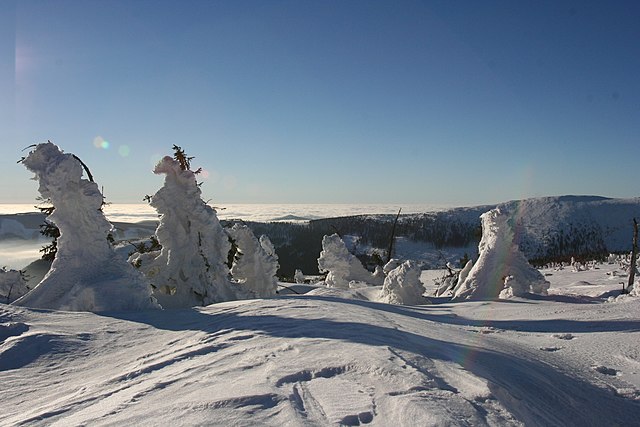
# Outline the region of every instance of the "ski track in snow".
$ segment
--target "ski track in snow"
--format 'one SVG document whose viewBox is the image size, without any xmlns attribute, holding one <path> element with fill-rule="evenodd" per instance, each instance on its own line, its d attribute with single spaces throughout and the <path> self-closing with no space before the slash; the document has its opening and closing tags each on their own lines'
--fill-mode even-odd
<svg viewBox="0 0 640 427">
<path fill-rule="evenodd" d="M 414 307 L 396 306 L 330 296 L 302 296 L 231 302 L 195 309 L 102 314 L 55 312 L 0 305 L 0 383 L 5 409 L 0 415 L 1 425 L 156 425 L 160 419 L 163 424 L 194 425 L 444 425 L 633 425 L 640 417 L 639 373 L 640 303 L 636 298 L 616 303 L 595 302 L 594 298 L 550 294 L 548 298 L 446 303 Z M 570 273 L 555 273 L 558 279 Z"/>
</svg>

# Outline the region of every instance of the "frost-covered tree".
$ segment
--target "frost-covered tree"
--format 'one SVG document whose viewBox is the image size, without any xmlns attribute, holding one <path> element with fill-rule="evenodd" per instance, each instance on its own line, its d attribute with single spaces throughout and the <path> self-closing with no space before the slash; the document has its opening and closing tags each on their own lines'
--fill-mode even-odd
<svg viewBox="0 0 640 427">
<path fill-rule="evenodd" d="M 294 279 L 295 283 L 299 284 L 303 284 L 305 280 L 305 276 L 301 269 L 297 269 L 295 270 Z"/>
<path fill-rule="evenodd" d="M 325 235 L 322 241 L 322 250 L 318 259 L 319 272 L 327 274 L 325 282 L 328 287 L 332 287 L 344 289 L 349 289 L 349 281 L 357 281 L 377 285 L 381 284 L 380 277 L 373 275 L 364 268 L 359 260 L 348 251 L 344 242 L 337 233 L 329 236 Z"/>
<path fill-rule="evenodd" d="M 390 271 L 385 279 L 379 298 L 379 302 L 384 302 L 392 304 L 409 305 L 417 305 L 426 303 L 428 300 L 422 296 L 425 291 L 424 286 L 420 280 L 421 269 L 415 261 L 410 260 L 404 262 L 394 269 Z"/>
<path fill-rule="evenodd" d="M 174 146 L 175 154 L 174 158 L 166 156 L 155 166 L 154 174 L 165 175 L 164 185 L 150 199 L 150 203 L 160 214 L 159 224 L 156 231 L 157 240 L 163 249 L 146 253 L 134 253 L 128 260 L 139 268 L 147 276 L 154 287 L 154 294 L 164 308 L 181 308 L 239 299 L 236 291 L 231 283 L 229 268 L 225 263 L 231 247 L 229 240 L 219 221 L 215 210 L 206 204 L 201 197 L 201 191 L 196 179 L 197 171 L 190 170 L 190 157 L 186 156 L 180 147 Z"/>
<path fill-rule="evenodd" d="M 24 295 L 29 291 L 26 280 L 22 271 L 10 269 L 3 267 L 0 270 L 0 302 L 8 304 Z"/>
<path fill-rule="evenodd" d="M 468 274 L 465 280 L 458 283 L 453 292 L 454 299 L 488 299 L 507 298 L 513 296 L 522 296 L 528 293 L 546 294 L 550 284 L 539 271 L 531 266 L 514 241 L 514 234 L 507 214 L 498 208 L 496 208 L 481 215 L 483 233 L 479 246 L 479 258 Z"/>
<path fill-rule="evenodd" d="M 250 298 L 261 298 L 274 296 L 277 290 L 278 282 L 276 273 L 279 267 L 275 249 L 266 235 L 262 235 L 258 240 L 248 226 L 240 224 L 235 224 L 228 232 L 235 242 L 237 250 L 231 270 L 232 276 L 238 283 L 243 292 Z"/>
<path fill-rule="evenodd" d="M 49 271 L 36 287 L 13 304 L 38 308 L 83 311 L 114 311 L 159 308 L 151 293 L 151 288 L 147 280 L 129 264 L 117 256 L 107 238 L 112 226 L 105 217 L 101 209 L 103 197 L 85 165 L 73 154 L 62 152 L 53 142 L 38 144 L 22 162 L 35 176 L 39 183 L 39 191 L 43 198 L 51 201 L 56 208 L 47 219 L 59 228 L 60 234 L 57 243 L 57 253 Z M 83 167 L 90 179 L 83 179 Z"/>
</svg>

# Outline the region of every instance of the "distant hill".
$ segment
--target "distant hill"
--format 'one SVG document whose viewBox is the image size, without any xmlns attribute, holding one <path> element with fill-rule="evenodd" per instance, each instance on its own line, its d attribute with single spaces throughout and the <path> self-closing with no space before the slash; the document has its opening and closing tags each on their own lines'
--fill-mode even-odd
<svg viewBox="0 0 640 427">
<path fill-rule="evenodd" d="M 510 212 L 516 232 L 516 240 L 528 259 L 538 262 L 563 259 L 601 256 L 613 252 L 629 251 L 631 247 L 632 218 L 640 218 L 640 198 L 626 199 L 617 199 L 594 196 L 557 196 L 511 201 L 500 204 L 448 209 L 443 211 L 416 214 L 400 215 L 396 230 L 395 257 L 417 259 L 426 268 L 435 268 L 444 265 L 446 261 L 457 263 L 464 254 L 472 257 L 477 255 L 477 246 L 481 237 L 480 214 L 498 206 Z M 350 243 L 351 250 L 365 260 L 371 260 L 371 254 L 378 252 L 385 258 L 395 215 L 359 215 L 353 216 L 313 220 L 306 223 L 247 223 L 258 234 L 267 234 L 275 245 L 280 258 L 281 273 L 286 276 L 292 276 L 295 268 L 302 268 L 306 274 L 317 273 L 317 258 L 320 252 L 322 235 L 338 233 Z"/>
<path fill-rule="evenodd" d="M 516 231 L 516 240 L 528 259 L 537 262 L 552 260 L 599 256 L 612 252 L 622 252 L 631 250 L 632 222 L 633 217 L 640 219 L 640 198 L 618 199 L 594 196 L 557 196 L 511 201 L 495 205 L 455 208 L 433 212 L 400 215 L 396 231 L 393 257 L 418 260 L 424 268 L 438 268 L 449 262 L 456 264 L 465 254 L 470 257 L 477 256 L 477 246 L 481 237 L 480 214 L 499 206 L 508 211 Z M 296 268 L 300 268 L 307 274 L 317 274 L 317 259 L 321 250 L 322 237 L 326 234 L 338 233 L 345 238 L 351 251 L 370 264 L 376 261 L 376 255 L 385 260 L 395 215 L 376 215 L 349 216 L 306 221 L 299 217 L 280 218 L 280 221 L 267 223 L 247 222 L 256 235 L 267 234 L 275 246 L 281 262 L 281 276 L 292 277 Z M 38 239 L 38 226 L 45 219 L 41 213 L 0 215 L 0 241 L 11 239 Z M 135 224 L 116 223 L 116 239 L 130 239 L 151 234 L 155 228 L 155 221 Z M 221 222 L 231 224 L 237 221 Z"/>
</svg>

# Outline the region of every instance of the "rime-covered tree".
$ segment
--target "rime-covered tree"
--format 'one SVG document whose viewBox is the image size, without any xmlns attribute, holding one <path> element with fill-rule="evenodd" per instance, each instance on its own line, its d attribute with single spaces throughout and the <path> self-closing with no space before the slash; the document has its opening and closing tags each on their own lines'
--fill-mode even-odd
<svg viewBox="0 0 640 427">
<path fill-rule="evenodd" d="M 328 273 L 324 283 L 329 287 L 348 289 L 350 281 L 364 282 L 369 284 L 378 285 L 383 284 L 380 275 L 373 275 L 364 268 L 359 260 L 348 251 L 344 242 L 338 234 L 334 234 L 329 236 L 325 235 L 322 241 L 322 250 L 318 259 L 319 272 Z"/>
<path fill-rule="evenodd" d="M 464 281 L 459 281 L 453 292 L 453 297 L 458 300 L 469 299 L 487 299 L 508 298 L 514 296 L 522 296 L 528 293 L 546 294 L 550 284 L 539 271 L 531 266 L 514 241 L 514 233 L 507 214 L 500 209 L 496 208 L 481 215 L 482 225 L 482 238 L 479 244 L 479 258 L 470 270 Z"/>
<path fill-rule="evenodd" d="M 248 226 L 236 223 L 228 232 L 237 246 L 235 257 L 231 270 L 232 275 L 244 293 L 251 298 L 259 298 L 270 297 L 276 294 L 278 282 L 276 274 L 278 267 L 277 255 L 268 237 L 264 234 L 258 240 Z"/>
<path fill-rule="evenodd" d="M 175 308 L 188 307 L 238 299 L 237 291 L 231 283 L 229 268 L 225 263 L 231 247 L 229 240 L 219 221 L 215 210 L 202 200 L 201 193 L 196 177 L 199 170 L 193 171 L 189 168 L 192 157 L 187 157 L 181 147 L 174 146 L 174 158 L 167 156 L 160 160 L 154 170 L 154 174 L 165 175 L 164 185 L 150 198 L 150 204 L 160 213 L 160 220 L 155 234 L 162 250 L 140 254 L 135 252 L 128 260 L 139 267 L 149 279 L 155 289 L 154 294 L 163 307 Z"/>
<path fill-rule="evenodd" d="M 408 260 L 404 262 L 387 274 L 378 300 L 385 303 L 404 305 L 417 305 L 426 303 L 428 300 L 422 296 L 425 291 L 424 286 L 420 280 L 421 269 L 415 261 Z"/>
<path fill-rule="evenodd" d="M 102 211 L 103 197 L 86 166 L 73 154 L 62 152 L 54 143 L 48 142 L 37 145 L 21 162 L 34 174 L 39 183 L 39 191 L 43 198 L 50 200 L 55 208 L 47 219 L 59 228 L 60 234 L 57 243 L 57 253 L 49 271 L 35 288 L 14 303 L 18 305 L 38 308 L 83 311 L 113 311 L 158 308 L 156 301 L 151 297 L 151 288 L 145 278 L 129 264 L 117 256 L 107 238 L 112 226 L 106 219 Z M 84 170 L 89 179 L 82 178 Z"/>
</svg>

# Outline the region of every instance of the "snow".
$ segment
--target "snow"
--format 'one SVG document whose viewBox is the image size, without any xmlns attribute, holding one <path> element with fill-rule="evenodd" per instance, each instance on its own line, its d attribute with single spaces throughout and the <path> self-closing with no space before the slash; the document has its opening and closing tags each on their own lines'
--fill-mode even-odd
<svg viewBox="0 0 640 427">
<path fill-rule="evenodd" d="M 514 233 L 512 227 L 508 222 L 509 216 L 498 207 L 481 215 L 483 233 L 479 248 L 479 259 L 471 268 L 464 280 L 459 282 L 453 291 L 453 298 L 457 300 L 468 299 L 486 299 L 507 298 L 515 296 L 523 296 L 529 293 L 540 294 L 546 294 L 549 285 L 542 274 L 531 266 L 514 241 Z"/>
<path fill-rule="evenodd" d="M 252 298 L 275 297 L 278 284 L 276 273 L 279 267 L 273 246 L 267 237 L 263 235 L 258 240 L 250 229 L 246 225 L 236 224 L 229 230 L 229 234 L 236 244 L 238 251 L 231 269 L 234 280 L 238 281 L 240 288 Z"/>
<path fill-rule="evenodd" d="M 35 288 L 14 303 L 31 307 L 64 310 L 106 311 L 113 310 L 136 310 L 158 307 L 151 295 L 151 288 L 145 278 L 130 265 L 118 257 L 107 240 L 107 236 L 112 227 L 101 210 L 103 198 L 95 182 L 83 178 L 83 165 L 74 155 L 62 152 L 55 144 L 49 142 L 37 145 L 22 162 L 35 176 L 39 183 L 39 192 L 45 200 L 49 200 L 56 209 L 48 217 L 60 230 L 57 255 L 48 273 Z"/>
<path fill-rule="evenodd" d="M 427 302 L 423 296 L 425 290 L 424 286 L 420 280 L 421 271 L 416 262 L 409 260 L 399 265 L 399 266 L 388 272 L 383 284 L 378 301 L 391 304 L 410 305 L 419 305 Z"/>
<path fill-rule="evenodd" d="M 188 309 L 133 312 L 89 313 L 35 310 L 0 304 L 0 393 L 3 397 L 2 425 L 172 425 L 577 425 L 635 425 L 640 415 L 640 299 L 630 297 L 607 303 L 606 294 L 619 285 L 607 275 L 618 266 L 603 264 L 600 269 L 577 272 L 544 270 L 552 284 L 548 295 L 532 299 L 514 298 L 508 301 L 450 302 L 412 307 L 391 305 L 338 297 L 341 290 L 333 288 L 334 296 L 282 296 L 270 299 L 235 301 Z M 577 282 L 590 283 L 604 294 L 599 297 L 584 295 Z"/>
<path fill-rule="evenodd" d="M 0 301 L 7 303 L 11 303 L 28 292 L 27 282 L 23 274 L 18 270 L 13 270 L 4 268 L 0 268 Z"/>
<path fill-rule="evenodd" d="M 372 274 L 366 270 L 358 259 L 348 251 L 344 241 L 337 233 L 329 236 L 325 235 L 322 241 L 322 250 L 318 259 L 319 272 L 328 274 L 325 280 L 326 286 L 342 289 L 348 289 L 351 282 L 363 282 L 375 285 L 380 284 L 380 276 Z"/>
<path fill-rule="evenodd" d="M 102 252 L 103 237 L 88 240 L 91 247 L 67 260 L 64 271 L 83 279 L 81 288 L 63 288 L 62 301 L 77 303 L 44 309 L 0 303 L 0 393 L 3 403 L 0 425 L 379 425 L 532 426 L 637 425 L 640 413 L 640 298 L 620 293 L 628 278 L 628 263 L 617 255 L 606 262 L 533 270 L 516 245 L 513 212 L 502 214 L 503 207 L 484 215 L 480 258 L 459 271 L 458 282 L 474 298 L 458 300 L 436 295 L 436 283 L 444 271 L 421 271 L 413 261 L 393 260 L 376 274 L 378 286 L 338 236 L 325 236 L 320 263 L 341 286 L 282 284 L 286 287 L 275 297 L 222 302 L 199 307 L 184 306 L 175 309 L 130 311 L 122 302 L 123 266 L 137 275 L 112 249 Z M 273 278 L 275 254 L 269 241 L 236 229 L 236 241 L 247 265 L 237 265 L 235 284 L 223 266 L 208 277 L 191 274 L 209 270 L 193 259 L 221 261 L 226 234 L 217 221 L 216 212 L 201 201 L 192 171 L 183 171 L 167 157 L 157 170 L 166 175 L 164 188 L 154 196 L 165 231 L 159 230 L 165 253 L 139 254 L 143 264 L 166 268 L 186 286 L 196 286 L 200 277 L 208 285 L 243 286 L 251 279 Z M 63 310 L 95 308 L 76 289 L 99 290 L 106 309 L 96 313 Z M 79 217 L 81 227 L 60 229 L 66 233 L 87 233 L 94 223 L 106 230 L 99 217 Z M 25 267 L 26 277 L 51 277 L 47 263 L 38 262 Z M 94 268 L 96 255 L 108 258 L 92 276 L 81 276 L 79 265 Z M 95 203 L 99 192 L 84 180 L 73 185 L 88 187 L 82 194 Z M 82 196 L 76 195 L 63 200 L 82 212 Z M 238 288 L 230 296 L 245 296 Z M 190 249 L 198 256 L 180 255 Z M 266 290 L 275 282 L 265 281 Z"/>
<path fill-rule="evenodd" d="M 151 197 L 151 205 L 160 213 L 160 221 L 155 233 L 162 248 L 160 251 L 132 255 L 129 261 L 138 266 L 149 279 L 155 288 L 154 295 L 164 308 L 181 308 L 237 299 L 237 294 L 229 279 L 229 269 L 225 264 L 231 245 L 217 217 L 216 212 L 201 199 L 201 191 L 197 183 L 195 173 L 190 170 L 183 170 L 179 162 L 166 155 L 155 167 L 154 173 L 165 175 L 164 185 Z"/>
</svg>

